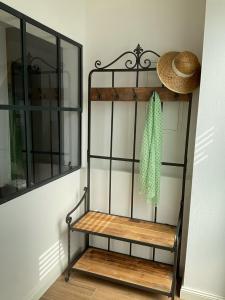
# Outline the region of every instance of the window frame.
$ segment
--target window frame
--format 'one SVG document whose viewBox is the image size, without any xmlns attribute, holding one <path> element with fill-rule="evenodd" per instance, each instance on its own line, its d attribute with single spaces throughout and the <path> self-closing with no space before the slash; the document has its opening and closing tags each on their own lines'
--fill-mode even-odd
<svg viewBox="0 0 225 300">
<path fill-rule="evenodd" d="M 23 111 L 25 116 L 25 123 L 26 151 L 26 160 L 27 172 L 26 177 L 27 183 L 27 187 L 12 194 L 10 194 L 0 199 L 0 205 L 8 201 L 18 197 L 33 190 L 69 174 L 80 169 L 82 160 L 82 123 L 83 101 L 83 45 L 60 33 L 35 20 L 20 12 L 1 2 L 0 3 L 0 9 L 12 15 L 20 20 L 21 47 L 23 72 L 23 79 L 24 101 L 24 105 L 0 104 L 0 110 L 12 111 L 15 110 Z M 78 86 L 79 90 L 78 103 L 78 107 L 56 106 L 44 106 L 30 105 L 28 97 L 28 80 L 26 54 L 26 24 L 28 23 L 49 33 L 56 37 L 57 59 L 57 67 L 58 71 L 57 74 L 58 92 L 59 104 L 62 98 L 61 87 L 61 49 L 60 45 L 62 40 L 63 40 L 77 47 L 78 51 Z M 37 183 L 31 185 L 31 166 L 32 162 L 31 155 L 31 138 L 30 129 L 26 124 L 30 124 L 30 115 L 31 111 L 56 111 L 59 113 L 69 111 L 78 113 L 79 121 L 79 128 L 78 133 L 79 137 L 78 152 L 79 161 L 78 165 L 62 173 L 59 170 L 59 174 Z M 62 157 L 61 148 L 61 142 L 59 137 L 59 157 Z M 59 167 L 61 170 L 61 164 L 59 158 Z"/>
</svg>

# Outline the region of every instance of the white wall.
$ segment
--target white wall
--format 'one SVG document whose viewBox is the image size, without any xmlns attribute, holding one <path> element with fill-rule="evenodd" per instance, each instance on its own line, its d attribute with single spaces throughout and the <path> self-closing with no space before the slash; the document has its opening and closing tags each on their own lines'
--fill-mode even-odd
<svg viewBox="0 0 225 300">
<path fill-rule="evenodd" d="M 1 259 L 0 280 L 0 299 L 9 300 L 23 300 L 38 299 L 42 292 L 61 274 L 65 267 L 67 259 L 67 241 L 65 217 L 67 213 L 80 198 L 80 173 L 76 172 L 33 191 L 15 199 L 5 204 L 0 206 L 0 225 L 1 229 L 0 236 L 0 255 Z M 82 246 L 82 240 L 76 238 L 72 243 L 77 249 Z"/>
<path fill-rule="evenodd" d="M 182 295 L 183 299 L 221 299 L 225 299 L 225 183 L 225 162 L 224 158 L 225 148 L 225 139 L 224 135 L 225 119 L 225 104 L 224 97 L 225 69 L 225 2 L 222 0 L 207 0 L 206 12 L 204 40 L 202 73 L 197 126 L 197 135 L 195 149 L 195 163 L 193 171 L 193 176 L 191 200 L 189 228 L 186 260 L 185 275 L 182 290 Z"/>
<path fill-rule="evenodd" d="M 39 299 L 40 296 L 61 273 L 64 269 L 66 264 L 67 250 L 67 241 L 65 217 L 68 212 L 80 198 L 80 189 L 83 189 L 82 174 L 80 170 L 69 175 L 8 202 L 0 206 L 0 300 L 22 300 Z M 86 1 L 82 0 L 68 1 L 55 1 L 51 0 L 31 1 L 22 0 L 16 1 L 10 0 L 3 3 L 9 5 L 61 33 L 81 43 L 85 46 L 85 33 L 86 29 L 85 16 Z M 74 248 L 78 249 L 82 244 L 82 240 L 78 234 L 73 242 Z"/>
<path fill-rule="evenodd" d="M 87 61 L 88 69 L 94 68 L 94 62 L 98 59 L 102 60 L 102 66 L 108 63 L 125 51 L 134 49 L 139 42 L 145 50 L 150 49 L 162 54 L 168 51 L 175 50 L 179 51 L 186 50 L 194 51 L 201 61 L 203 34 L 205 1 L 185 0 L 172 0 L 168 1 L 160 0 L 143 0 L 139 1 L 123 0 L 106 1 L 102 0 L 93 0 L 88 2 L 87 22 Z M 163 160 L 182 162 L 184 146 L 185 116 L 187 108 L 184 104 L 174 103 L 164 104 Z M 113 155 L 131 157 L 132 151 L 134 105 L 126 103 L 115 103 L 114 140 Z M 93 130 L 92 149 L 93 154 L 109 155 L 110 119 L 110 103 L 93 103 L 93 111 L 92 126 Z M 163 168 L 163 181 L 161 197 L 161 216 L 165 216 L 167 211 L 174 210 L 174 215 L 170 218 L 170 222 L 175 224 L 179 205 L 176 200 L 180 198 L 180 189 L 181 173 L 173 168 Z M 93 204 L 94 209 L 107 211 L 108 205 L 108 198 L 107 193 L 108 181 L 107 174 L 102 175 L 102 171 L 94 172 L 93 181 L 102 182 L 101 191 L 99 184 L 92 184 Z M 114 179 L 112 190 L 123 190 L 129 182 L 129 174 L 117 171 L 131 170 L 130 165 L 121 163 L 112 165 L 116 170 L 113 175 Z M 138 104 L 137 157 L 138 157 L 143 129 L 145 109 L 145 103 Z M 137 192 L 136 200 L 139 217 L 152 219 L 152 206 L 146 204 Z M 115 85 L 126 86 L 135 86 L 135 76 L 125 74 L 120 76 L 115 74 Z M 195 133 L 195 122 L 197 113 L 198 97 L 198 92 L 194 94 L 191 137 L 191 145 L 193 150 L 193 141 Z M 126 195 L 124 200 L 114 196 L 114 203 L 118 211 L 123 201 L 123 209 L 120 214 L 127 214 L 129 210 L 129 199 Z M 93 83 L 97 86 L 110 86 L 111 82 L 110 74 L 100 78 L 99 73 Z M 142 86 L 159 85 L 155 76 L 151 77 L 141 77 L 140 82 Z M 94 161 L 92 166 L 103 170 L 106 166 L 105 162 L 100 164 Z M 126 244 L 117 249 L 126 252 Z M 98 238 L 98 246 L 101 239 L 104 246 L 103 238 Z M 163 261 L 166 255 L 159 255 Z M 189 199 L 187 193 L 187 213 Z M 174 180 L 177 187 L 174 191 Z M 192 159 L 191 155 L 189 161 L 191 165 Z M 191 167 L 188 173 L 191 177 Z M 172 186 L 170 191 L 169 186 L 170 182 Z M 186 220 L 189 218 L 186 212 Z M 184 246 L 187 244 L 184 238 Z M 142 255 L 141 249 L 138 254 Z M 170 196 L 165 197 L 166 193 Z M 164 222 L 163 218 L 159 220 Z"/>
</svg>

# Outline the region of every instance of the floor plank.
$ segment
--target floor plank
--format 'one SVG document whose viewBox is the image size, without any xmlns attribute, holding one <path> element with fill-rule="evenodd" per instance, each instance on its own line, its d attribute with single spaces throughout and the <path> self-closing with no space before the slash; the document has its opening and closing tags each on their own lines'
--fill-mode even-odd
<svg viewBox="0 0 225 300">
<path fill-rule="evenodd" d="M 166 296 L 163 296 L 146 292 L 140 290 L 117 284 L 100 279 L 90 276 L 82 274 L 78 272 L 72 272 L 69 282 L 64 282 L 64 276 L 60 276 L 57 280 L 39 300 L 132 300 L 166 300 L 170 299 Z M 177 300 L 180 298 L 176 298 Z"/>
</svg>

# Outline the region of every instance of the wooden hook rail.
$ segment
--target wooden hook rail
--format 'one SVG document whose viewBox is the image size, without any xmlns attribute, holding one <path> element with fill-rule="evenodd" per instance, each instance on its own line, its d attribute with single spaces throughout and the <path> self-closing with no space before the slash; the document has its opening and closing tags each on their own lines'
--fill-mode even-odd
<svg viewBox="0 0 225 300">
<path fill-rule="evenodd" d="M 190 96 L 189 94 L 178 94 L 172 91 L 171 91 L 165 87 L 141 87 L 137 88 L 127 87 L 119 87 L 115 88 L 91 88 L 91 92 L 90 97 L 91 97 L 91 101 L 148 101 L 153 92 L 155 91 L 159 94 L 161 101 L 189 101 L 191 97 Z"/>
</svg>

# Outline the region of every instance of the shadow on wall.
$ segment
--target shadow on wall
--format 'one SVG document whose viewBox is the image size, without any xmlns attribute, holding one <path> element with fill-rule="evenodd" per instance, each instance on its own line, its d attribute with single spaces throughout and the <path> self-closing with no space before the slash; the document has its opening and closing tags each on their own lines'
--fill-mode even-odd
<svg viewBox="0 0 225 300">
<path fill-rule="evenodd" d="M 64 214 L 62 214 L 62 217 L 58 223 L 58 236 L 61 238 L 43 252 L 38 259 L 39 279 L 41 282 L 57 265 L 60 269 L 60 273 L 64 272 L 67 261 L 67 242 L 68 244 L 67 229 L 65 219 L 68 212 L 72 207 L 66 208 Z M 83 242 L 81 234 L 76 234 L 71 237 L 71 256 L 76 252 L 82 251 L 80 245 L 83 245 Z M 73 215 L 74 219 L 80 216 L 83 211 L 79 210 L 76 214 Z M 79 193 L 76 193 L 75 200 L 74 198 L 74 203 L 78 202 L 79 198 Z M 77 249 L 77 245 L 80 247 Z"/>
<path fill-rule="evenodd" d="M 216 127 L 212 126 L 196 138 L 195 153 L 194 164 L 195 166 L 202 162 L 208 158 L 208 155 L 206 151 L 208 147 L 212 142 L 213 144 L 213 137 L 215 133 L 215 128 Z"/>
<path fill-rule="evenodd" d="M 212 144 L 214 140 L 213 138 L 215 134 L 215 126 L 212 126 L 206 130 L 198 136 L 196 137 L 196 141 L 194 155 L 194 166 L 204 163 L 207 159 L 209 155 L 207 153 L 211 144 Z M 182 247 L 182 253 L 181 274 L 183 271 L 183 267 L 185 266 L 186 254 L 187 240 L 189 221 L 190 202 L 192 187 L 192 182 L 191 180 L 187 180 L 186 188 L 185 203 L 185 210 L 186 214 L 184 216 L 184 226 L 183 230 Z"/>
<path fill-rule="evenodd" d="M 59 240 L 54 244 L 39 257 L 39 279 L 40 281 L 44 279 L 49 273 L 57 264 L 61 264 L 61 263 L 65 256 L 65 253 L 63 247 L 62 241 Z"/>
</svg>

